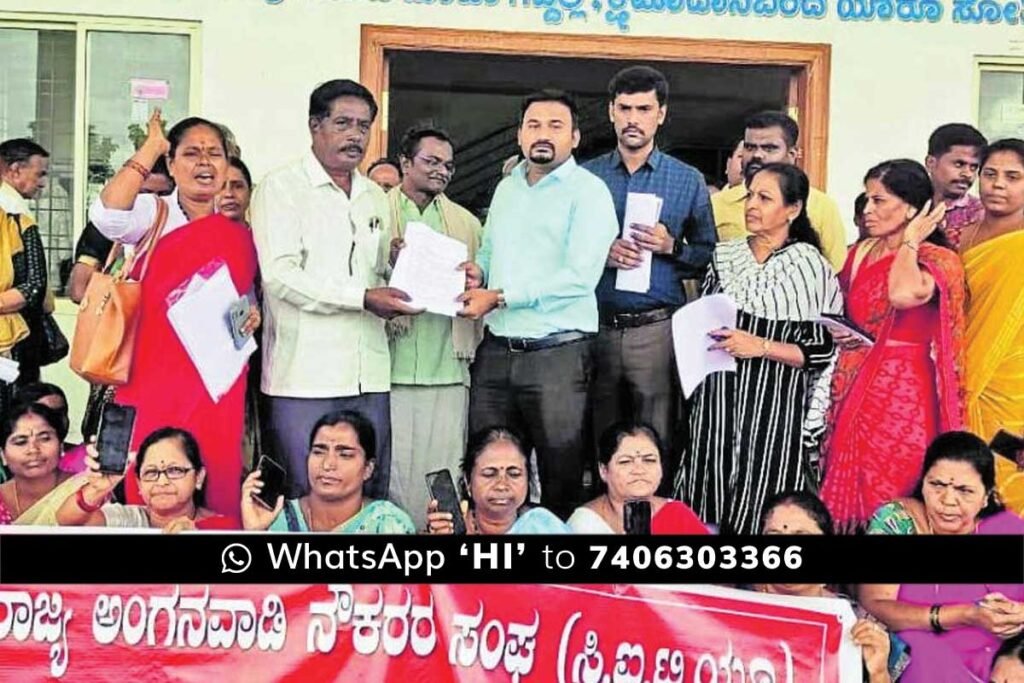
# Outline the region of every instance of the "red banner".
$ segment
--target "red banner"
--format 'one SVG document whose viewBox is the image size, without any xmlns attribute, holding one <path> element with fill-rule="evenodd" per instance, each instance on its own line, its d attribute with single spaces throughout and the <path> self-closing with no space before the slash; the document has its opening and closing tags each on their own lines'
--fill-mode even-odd
<svg viewBox="0 0 1024 683">
<path fill-rule="evenodd" d="M 727 589 L 686 587 L 509 585 L 119 586 L 61 586 L 5 587 L 0 593 L 0 680 L 23 681 L 51 680 L 125 683 L 129 681 L 429 681 L 433 683 L 491 681 L 557 683 L 859 683 L 860 660 L 848 634 L 854 615 L 843 600 L 802 601 Z"/>
</svg>

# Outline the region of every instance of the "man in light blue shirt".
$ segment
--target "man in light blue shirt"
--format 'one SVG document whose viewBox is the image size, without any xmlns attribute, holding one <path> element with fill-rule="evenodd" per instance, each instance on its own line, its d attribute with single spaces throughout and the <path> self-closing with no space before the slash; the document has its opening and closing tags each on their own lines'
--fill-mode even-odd
<svg viewBox="0 0 1024 683">
<path fill-rule="evenodd" d="M 585 419 L 590 373 L 590 342 L 599 329 L 595 290 L 618 227 L 612 196 L 602 180 L 576 164 L 572 156 L 580 141 L 575 102 L 565 92 L 549 90 L 529 95 L 522 104 L 518 139 L 525 158 L 498 186 L 491 205 L 481 248 L 474 263 L 466 264 L 467 286 L 461 315 L 475 319 L 486 315 L 487 333 L 473 364 L 469 419 L 471 432 L 499 424 L 520 432 L 538 454 L 543 505 L 566 518 L 582 500 Z"/>
</svg>

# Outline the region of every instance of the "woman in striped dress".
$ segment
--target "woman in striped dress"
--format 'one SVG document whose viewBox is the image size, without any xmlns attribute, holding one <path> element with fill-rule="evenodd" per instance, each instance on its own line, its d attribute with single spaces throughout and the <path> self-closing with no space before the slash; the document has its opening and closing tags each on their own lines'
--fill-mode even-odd
<svg viewBox="0 0 1024 683">
<path fill-rule="evenodd" d="M 816 483 L 810 473 L 809 451 L 813 440 L 804 432 L 812 386 L 834 357 L 834 342 L 825 328 L 813 321 L 823 313 L 841 313 L 843 307 L 840 286 L 806 214 L 809 180 L 797 166 L 770 163 L 752 177 L 746 205 L 746 222 L 751 238 L 718 244 L 702 290 L 704 294 L 725 293 L 735 300 L 738 310 L 736 328 L 713 332 L 712 348 L 723 349 L 737 359 L 737 371 L 711 374 L 692 397 L 689 441 L 677 479 L 677 496 L 690 505 L 706 523 L 719 525 L 725 532 L 756 533 L 759 513 L 766 499 L 780 491 L 813 488 Z"/>
</svg>

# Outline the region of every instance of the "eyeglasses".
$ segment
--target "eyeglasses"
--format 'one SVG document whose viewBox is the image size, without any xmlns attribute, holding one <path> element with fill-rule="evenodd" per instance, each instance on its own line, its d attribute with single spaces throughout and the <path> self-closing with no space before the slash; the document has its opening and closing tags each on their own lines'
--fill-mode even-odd
<svg viewBox="0 0 1024 683">
<path fill-rule="evenodd" d="M 437 157 L 432 157 L 416 156 L 415 158 L 423 161 L 430 170 L 443 170 L 447 171 L 449 175 L 454 175 L 455 171 L 455 164 L 451 161 L 446 162 Z"/>
<path fill-rule="evenodd" d="M 149 483 L 157 482 L 161 475 L 166 475 L 167 479 L 172 481 L 183 479 L 189 472 L 194 471 L 192 467 L 186 467 L 173 466 L 163 469 L 148 469 L 143 471 L 140 475 L 140 480 Z"/>
</svg>

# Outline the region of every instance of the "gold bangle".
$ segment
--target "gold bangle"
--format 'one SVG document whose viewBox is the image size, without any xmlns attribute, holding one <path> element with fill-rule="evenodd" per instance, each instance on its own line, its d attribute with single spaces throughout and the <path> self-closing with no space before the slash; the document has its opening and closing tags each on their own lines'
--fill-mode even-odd
<svg viewBox="0 0 1024 683">
<path fill-rule="evenodd" d="M 771 347 L 772 342 L 768 339 L 762 339 L 762 344 L 763 352 L 762 357 L 768 357 Z"/>
<path fill-rule="evenodd" d="M 904 240 L 902 244 L 908 247 L 915 252 L 919 252 L 919 245 L 914 243 L 908 239 L 909 240 Z"/>
</svg>

